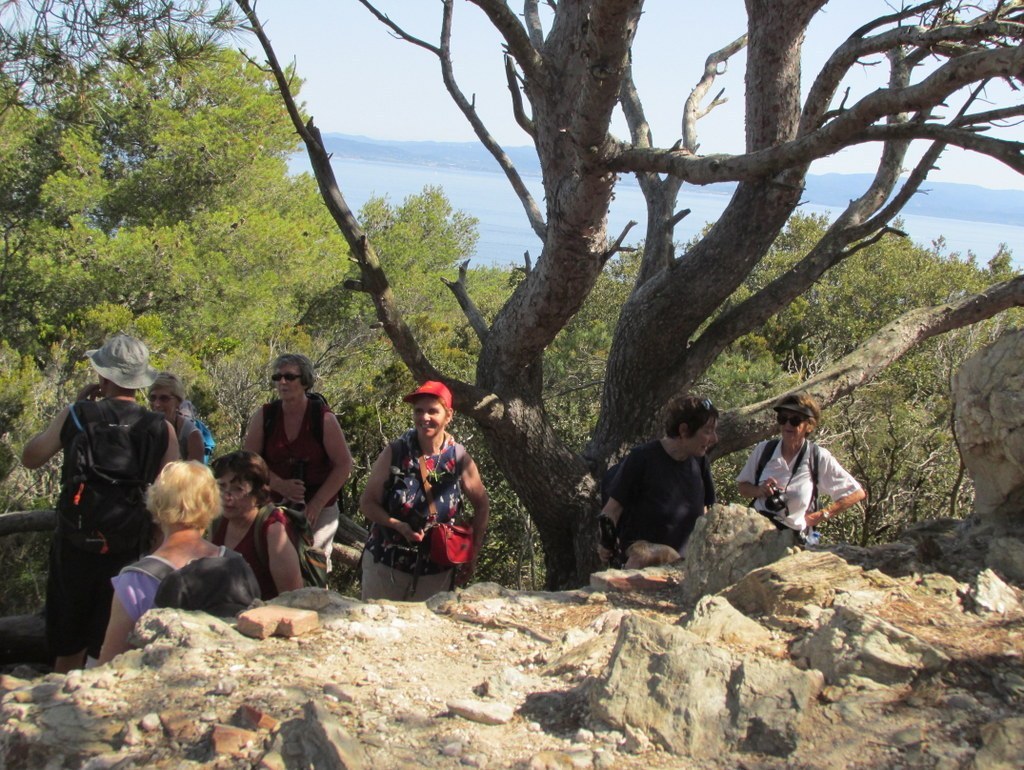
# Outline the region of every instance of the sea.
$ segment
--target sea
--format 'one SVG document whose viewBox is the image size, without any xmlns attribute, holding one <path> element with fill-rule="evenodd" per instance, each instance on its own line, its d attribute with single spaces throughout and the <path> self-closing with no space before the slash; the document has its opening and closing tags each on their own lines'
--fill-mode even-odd
<svg viewBox="0 0 1024 770">
<path fill-rule="evenodd" d="M 384 196 L 394 205 L 430 186 L 441 187 L 454 208 L 477 217 L 479 238 L 471 264 L 494 266 L 524 265 L 524 253 L 534 260 L 540 255 L 541 243 L 529 226 L 521 205 L 503 174 L 446 167 L 336 157 L 332 161 L 343 194 L 350 208 L 356 212 L 371 197 Z M 926 248 L 936 248 L 945 256 L 973 254 L 983 266 L 1005 245 L 1012 252 L 1015 267 L 1024 269 L 1024 226 L 904 214 L 902 218 L 904 230 L 915 243 Z M 676 226 L 676 241 L 684 242 L 699 234 L 706 224 L 717 219 L 730 199 L 730 193 L 684 187 L 678 198 L 677 210 L 690 209 L 690 213 Z M 609 213 L 609 237 L 615 238 L 631 219 L 638 223 L 625 238 L 626 245 L 642 240 L 645 205 L 641 192 L 633 180 L 623 179 L 618 186 Z M 842 209 L 807 202 L 799 208 L 804 213 L 823 214 L 834 220 Z M 540 177 L 524 177 L 525 182 L 542 207 Z"/>
</svg>

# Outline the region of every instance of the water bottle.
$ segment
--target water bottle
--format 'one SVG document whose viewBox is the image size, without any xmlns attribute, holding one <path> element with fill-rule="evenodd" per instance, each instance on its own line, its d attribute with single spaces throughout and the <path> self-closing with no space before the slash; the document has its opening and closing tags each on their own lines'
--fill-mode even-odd
<svg viewBox="0 0 1024 770">
<path fill-rule="evenodd" d="M 811 529 L 807 534 L 805 538 L 805 545 L 810 546 L 817 546 L 820 542 L 821 535 L 817 530 Z"/>
</svg>

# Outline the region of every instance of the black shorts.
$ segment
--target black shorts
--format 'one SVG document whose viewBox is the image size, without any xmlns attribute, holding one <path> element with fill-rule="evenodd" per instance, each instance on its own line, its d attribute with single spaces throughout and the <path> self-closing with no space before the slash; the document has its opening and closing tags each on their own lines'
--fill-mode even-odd
<svg viewBox="0 0 1024 770">
<path fill-rule="evenodd" d="M 82 551 L 70 545 L 61 536 L 55 536 L 50 548 L 45 614 L 47 637 L 51 655 L 58 656 L 72 655 L 86 649 L 89 656 L 98 657 L 108 623 L 113 595 L 111 580 L 124 567 L 138 558 L 134 551 L 110 555 Z"/>
</svg>

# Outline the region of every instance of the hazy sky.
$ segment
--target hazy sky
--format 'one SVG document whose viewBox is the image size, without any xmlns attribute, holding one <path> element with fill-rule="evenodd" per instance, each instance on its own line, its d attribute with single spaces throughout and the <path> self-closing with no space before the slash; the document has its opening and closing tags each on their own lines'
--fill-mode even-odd
<svg viewBox="0 0 1024 770">
<path fill-rule="evenodd" d="M 395 38 L 355 0 L 258 0 L 257 11 L 281 61 L 294 61 L 306 82 L 301 95 L 320 130 L 394 140 L 475 141 L 472 131 L 443 88 L 436 56 Z M 745 28 L 744 0 L 647 0 L 634 47 L 634 74 L 658 146 L 671 146 L 680 134 L 681 105 L 701 74 L 706 56 L 742 34 Z M 506 146 L 528 145 L 530 140 L 513 121 L 504 77 L 501 42 L 482 13 L 469 2 L 455 2 L 453 52 L 455 72 L 464 93 L 475 96 L 477 109 L 494 136 Z M 832 0 L 810 26 L 803 67 L 805 84 L 811 81 L 829 54 L 856 28 L 893 8 L 887 0 Z M 718 78 L 715 90 L 722 87 L 729 101 L 698 123 L 700 153 L 735 153 L 743 150 L 743 78 L 745 59 L 743 51 L 730 61 L 727 72 Z M 1002 164 L 981 155 L 949 149 L 931 179 L 1000 188 L 1024 189 L 1024 178 Z M 378 7 L 411 33 L 436 44 L 442 6 L 438 0 L 380 0 Z M 878 151 L 869 145 L 815 163 L 811 172 L 870 173 Z M 879 87 L 885 67 L 861 66 L 847 80 L 853 99 Z M 1000 84 L 990 87 L 989 96 L 994 103 L 1008 104 L 1010 91 Z M 1005 128 L 1005 135 L 1024 142 L 1024 127 Z M 614 126 L 617 135 L 627 136 L 623 122 Z"/>
</svg>

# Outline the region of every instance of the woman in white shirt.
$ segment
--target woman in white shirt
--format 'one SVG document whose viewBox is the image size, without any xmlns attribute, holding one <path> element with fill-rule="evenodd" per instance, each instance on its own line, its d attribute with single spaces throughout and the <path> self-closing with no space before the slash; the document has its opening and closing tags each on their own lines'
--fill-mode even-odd
<svg viewBox="0 0 1024 770">
<path fill-rule="evenodd" d="M 754 508 L 773 521 L 778 528 L 795 530 L 805 541 L 815 526 L 865 499 L 866 495 L 861 485 L 838 462 L 829 451 L 811 442 L 808 438 L 820 422 L 820 406 L 814 398 L 805 394 L 792 394 L 785 397 L 774 407 L 779 425 L 780 439 L 760 442 L 754 449 L 737 479 L 739 492 L 744 496 L 754 498 Z M 818 509 L 818 495 L 823 493 L 833 501 L 825 507 Z M 762 453 L 771 452 L 762 463 Z"/>
</svg>

